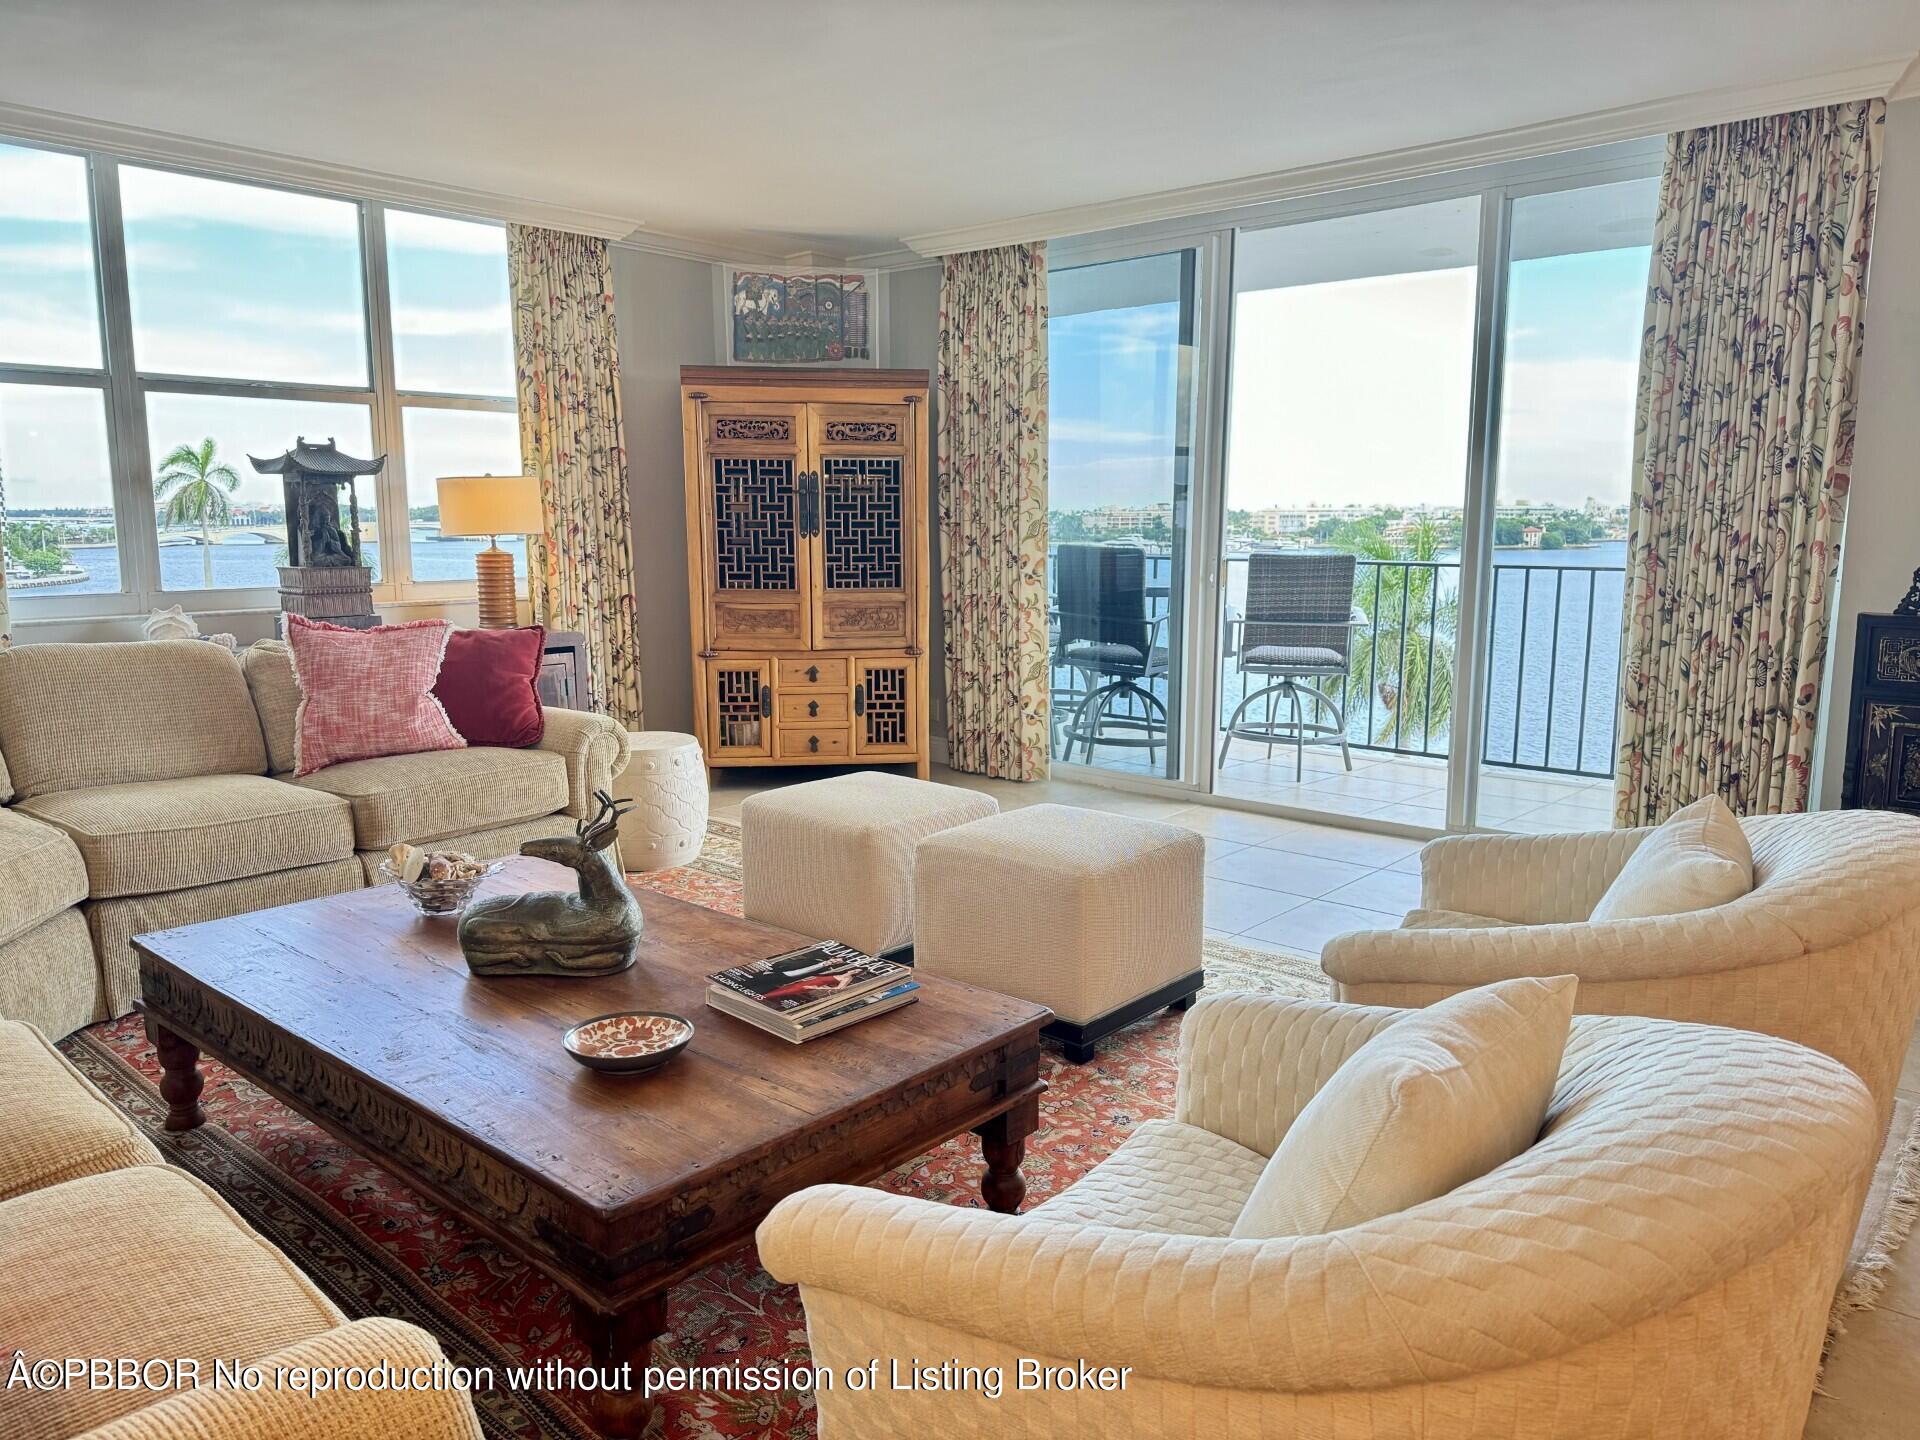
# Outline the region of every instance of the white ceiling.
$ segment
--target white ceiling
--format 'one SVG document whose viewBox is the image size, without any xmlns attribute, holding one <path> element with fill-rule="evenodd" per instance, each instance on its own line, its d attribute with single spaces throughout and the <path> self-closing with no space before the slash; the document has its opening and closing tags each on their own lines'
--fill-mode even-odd
<svg viewBox="0 0 1920 1440">
<path fill-rule="evenodd" d="M 839 256 L 894 250 L 902 240 L 1183 187 L 1391 151 L 1669 99 L 1911 60 L 1920 43 L 1920 0 L 1400 0 L 725 0 L 302 0 L 0 0 L 0 131 L 25 129 L 21 106 L 579 211 L 606 221 L 765 255 L 807 250 Z"/>
</svg>

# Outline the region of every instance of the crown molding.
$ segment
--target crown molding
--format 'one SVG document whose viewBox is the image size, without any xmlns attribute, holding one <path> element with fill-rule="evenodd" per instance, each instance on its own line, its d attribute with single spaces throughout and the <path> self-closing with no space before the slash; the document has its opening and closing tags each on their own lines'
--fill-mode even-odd
<svg viewBox="0 0 1920 1440">
<path fill-rule="evenodd" d="M 919 268 L 936 262 L 904 246 L 870 253 L 840 254 L 815 250 L 782 251 L 764 250 L 718 238 L 694 237 L 643 226 L 616 240 L 615 247 L 741 268 L 758 267 L 776 271 L 844 268 L 883 272 Z"/>
<path fill-rule="evenodd" d="M 1779 82 L 1700 92 L 1450 140 L 1092 204 L 1057 209 L 904 238 L 904 244 L 923 257 L 1094 233 L 1137 225 L 1202 216 L 1248 206 L 1669 133 L 1673 131 L 1915 89 L 1920 55 L 1907 54 L 1821 75 Z"/>
<path fill-rule="evenodd" d="M 1889 87 L 1885 98 L 1890 102 L 1897 102 L 1920 97 L 1920 54 L 1917 53 L 1900 78 Z"/>
<path fill-rule="evenodd" d="M 631 233 L 639 223 L 636 219 L 558 205 L 526 197 L 433 182 L 165 132 L 0 102 L 0 136 L 113 154 L 117 157 L 209 172 L 217 176 L 265 182 L 452 214 L 552 228 L 614 240 Z"/>
<path fill-rule="evenodd" d="M 613 244 L 617 248 L 715 264 L 728 264 L 742 267 L 753 266 L 776 269 L 786 265 L 786 252 L 764 251 L 720 239 L 685 235 L 643 226 L 615 239 Z"/>
<path fill-rule="evenodd" d="M 854 268 L 882 271 L 891 271 L 920 268 L 936 262 L 936 258 L 921 254 L 913 249 L 902 246 L 882 251 L 852 254 L 847 257 L 846 263 Z"/>
</svg>

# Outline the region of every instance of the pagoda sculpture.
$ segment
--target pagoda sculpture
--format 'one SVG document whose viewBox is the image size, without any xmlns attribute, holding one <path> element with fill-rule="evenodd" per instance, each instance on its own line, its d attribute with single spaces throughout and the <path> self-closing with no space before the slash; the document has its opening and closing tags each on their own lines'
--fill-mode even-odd
<svg viewBox="0 0 1920 1440">
<path fill-rule="evenodd" d="M 372 571 L 363 558 L 360 514 L 353 485 L 358 477 L 379 475 L 388 457 L 362 460 L 339 452 L 334 439 L 310 443 L 302 435 L 293 447 L 277 457 L 248 457 L 257 472 L 282 476 L 289 562 L 279 567 L 281 610 L 358 629 L 379 624 L 371 598 Z M 340 488 L 345 487 L 346 522 L 343 527 Z"/>
</svg>

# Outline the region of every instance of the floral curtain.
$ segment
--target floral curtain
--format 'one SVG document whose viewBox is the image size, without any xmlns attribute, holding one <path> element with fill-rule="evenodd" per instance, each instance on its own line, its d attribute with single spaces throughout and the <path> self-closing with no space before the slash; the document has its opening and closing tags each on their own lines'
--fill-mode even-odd
<svg viewBox="0 0 1920 1440">
<path fill-rule="evenodd" d="M 510 224 L 508 240 L 523 465 L 540 483 L 547 534 L 529 540 L 529 585 L 534 619 L 550 629 L 584 633 L 589 657 L 591 707 L 637 729 L 642 726 L 642 690 L 631 535 L 631 506 L 624 445 L 613 291 L 607 241 L 575 234 Z"/>
<path fill-rule="evenodd" d="M 1616 821 L 1623 826 L 1656 823 L 1694 798 L 1717 792 L 1741 815 L 1805 810 L 1848 486 L 1869 249 L 1881 155 L 1883 103 L 1875 99 L 1677 133 L 1669 140 L 1654 244 L 1639 381 L 1623 640 L 1624 673 L 1616 777 Z"/>
<path fill-rule="evenodd" d="M 939 334 L 937 455 L 949 764 L 957 770 L 1025 781 L 1045 778 L 1049 758 L 1046 474 L 1047 452 L 1047 304 L 1044 244 L 1033 244 L 945 257 Z"/>
</svg>

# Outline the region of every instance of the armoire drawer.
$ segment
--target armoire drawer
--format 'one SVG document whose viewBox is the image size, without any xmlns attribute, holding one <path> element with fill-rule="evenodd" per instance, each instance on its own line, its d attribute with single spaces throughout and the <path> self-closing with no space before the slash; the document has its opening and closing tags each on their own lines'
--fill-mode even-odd
<svg viewBox="0 0 1920 1440">
<path fill-rule="evenodd" d="M 847 728 L 792 726 L 782 726 L 776 733 L 776 756 L 780 758 L 803 759 L 818 756 L 846 757 L 850 752 L 850 732 Z"/>
<path fill-rule="evenodd" d="M 823 689 L 820 693 L 782 694 L 778 701 L 780 722 L 791 725 L 846 724 L 850 714 L 850 701 L 845 691 L 829 692 Z"/>
<path fill-rule="evenodd" d="M 797 689 L 813 689 L 846 690 L 849 684 L 847 659 L 815 656 L 782 658 L 777 661 L 776 684 L 782 694 Z"/>
</svg>

